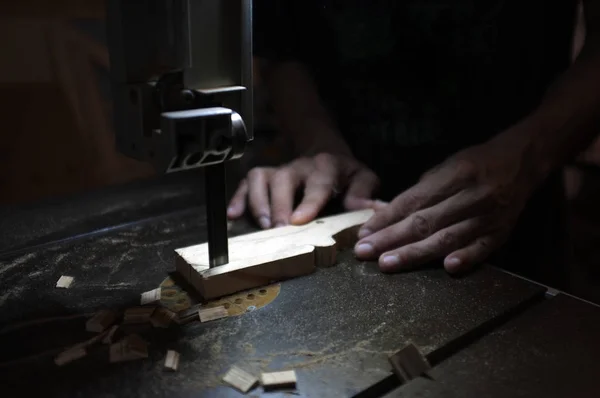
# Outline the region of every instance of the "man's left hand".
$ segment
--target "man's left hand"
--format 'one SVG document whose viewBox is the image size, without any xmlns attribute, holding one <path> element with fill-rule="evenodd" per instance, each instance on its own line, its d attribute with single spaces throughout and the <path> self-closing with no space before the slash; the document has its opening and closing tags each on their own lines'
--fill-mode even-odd
<svg viewBox="0 0 600 398">
<path fill-rule="evenodd" d="M 447 272 L 463 271 L 483 261 L 506 241 L 528 199 L 539 180 L 534 168 L 534 158 L 523 144 L 497 139 L 484 144 L 468 148 L 456 154 L 425 174 L 418 183 L 398 196 L 391 202 L 376 209 L 374 216 L 359 230 L 359 241 L 354 248 L 357 257 L 365 260 L 379 258 L 380 270 L 390 272 L 409 269 L 431 261 L 443 258 Z"/>
</svg>

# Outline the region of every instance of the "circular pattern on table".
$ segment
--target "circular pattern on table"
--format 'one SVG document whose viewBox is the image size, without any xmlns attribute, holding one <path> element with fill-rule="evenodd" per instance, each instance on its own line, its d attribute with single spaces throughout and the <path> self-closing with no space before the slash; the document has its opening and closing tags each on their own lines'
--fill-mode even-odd
<svg viewBox="0 0 600 398">
<path fill-rule="evenodd" d="M 221 298 L 216 300 L 209 301 L 203 308 L 212 308 L 220 306 L 224 306 L 228 312 L 228 316 L 235 316 L 262 308 L 274 300 L 279 294 L 281 286 L 278 282 L 277 284 L 252 289 L 227 296 Z M 187 309 L 196 304 L 185 290 L 176 284 L 172 277 L 168 277 L 160 284 L 161 290 L 161 304 L 172 311 L 178 312 Z"/>
</svg>

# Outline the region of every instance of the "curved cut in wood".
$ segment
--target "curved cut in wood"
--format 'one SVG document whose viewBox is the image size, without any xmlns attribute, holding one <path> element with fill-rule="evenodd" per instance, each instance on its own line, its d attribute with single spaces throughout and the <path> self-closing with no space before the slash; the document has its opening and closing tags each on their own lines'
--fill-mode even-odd
<svg viewBox="0 0 600 398">
<path fill-rule="evenodd" d="M 215 268 L 209 269 L 208 247 L 206 243 L 175 250 L 177 254 L 176 269 L 206 300 L 252 288 L 269 284 L 276 281 L 293 278 L 314 272 L 316 267 L 327 267 L 335 264 L 337 250 L 351 246 L 355 243 L 358 228 L 372 216 L 374 210 L 369 209 L 323 218 L 301 226 L 288 226 L 235 237 L 229 240 L 229 263 Z"/>
</svg>

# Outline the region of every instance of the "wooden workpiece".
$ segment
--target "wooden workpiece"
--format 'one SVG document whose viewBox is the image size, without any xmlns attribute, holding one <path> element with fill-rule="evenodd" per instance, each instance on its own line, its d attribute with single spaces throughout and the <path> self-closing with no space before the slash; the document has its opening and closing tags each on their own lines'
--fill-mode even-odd
<svg viewBox="0 0 600 398">
<path fill-rule="evenodd" d="M 62 288 L 66 289 L 70 287 L 74 280 L 74 278 L 70 276 L 68 276 L 62 275 L 58 280 L 56 284 L 56 288 Z"/>
<path fill-rule="evenodd" d="M 189 283 L 207 300 L 244 290 L 269 284 L 275 281 L 293 278 L 312 273 L 316 267 L 328 267 L 335 263 L 337 249 L 352 246 L 356 241 L 357 229 L 373 215 L 373 210 L 367 209 L 319 219 L 301 226 L 287 226 L 235 237 L 229 240 L 229 263 L 215 268 L 209 268 L 208 243 L 177 249 L 176 269 L 188 283 Z"/>
<path fill-rule="evenodd" d="M 100 333 L 111 326 L 116 320 L 117 316 L 113 311 L 107 310 L 101 310 L 86 322 L 86 330 L 90 332 Z"/>
<path fill-rule="evenodd" d="M 245 394 L 253 388 L 258 382 L 258 378 L 247 372 L 243 370 L 238 367 L 234 366 L 223 376 L 223 381 L 227 383 L 241 392 Z"/>
<path fill-rule="evenodd" d="M 430 364 L 417 347 L 413 344 L 409 344 L 401 350 L 389 357 L 389 360 L 395 374 L 402 382 L 406 382 L 419 376 L 431 368 Z"/>
<path fill-rule="evenodd" d="M 165 369 L 173 371 L 177 371 L 179 366 L 180 354 L 177 352 L 173 350 L 168 350 L 165 359 L 164 365 Z"/>
<path fill-rule="evenodd" d="M 285 371 L 264 373 L 261 374 L 261 383 L 265 391 L 275 389 L 291 388 L 295 388 L 297 380 L 296 375 L 294 370 Z"/>
</svg>

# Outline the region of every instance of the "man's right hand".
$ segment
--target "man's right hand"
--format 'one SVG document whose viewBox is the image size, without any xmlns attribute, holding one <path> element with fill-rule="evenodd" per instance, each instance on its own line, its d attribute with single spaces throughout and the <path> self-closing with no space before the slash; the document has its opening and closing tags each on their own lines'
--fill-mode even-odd
<svg viewBox="0 0 600 398">
<path fill-rule="evenodd" d="M 300 158 L 278 168 L 260 167 L 252 169 L 240 184 L 228 207 L 228 217 L 232 220 L 243 215 L 247 206 L 259 224 L 263 229 L 291 224 L 299 225 L 312 221 L 330 199 L 339 192 L 345 195 L 343 205 L 348 210 L 357 210 L 374 206 L 375 202 L 372 197 L 379 184 L 379 179 L 372 171 L 352 157 L 322 153 L 312 157 Z M 296 191 L 301 188 L 304 190 L 303 198 L 297 208 L 293 208 Z"/>
</svg>

